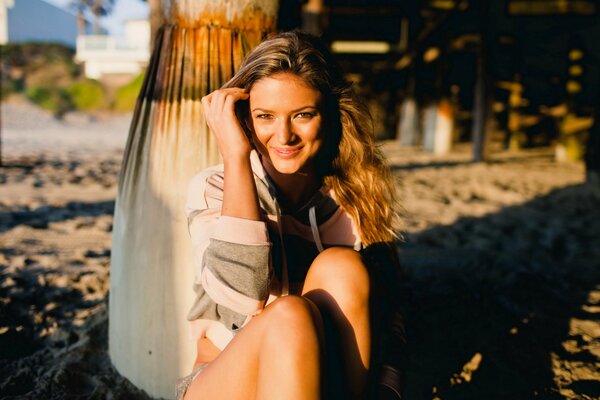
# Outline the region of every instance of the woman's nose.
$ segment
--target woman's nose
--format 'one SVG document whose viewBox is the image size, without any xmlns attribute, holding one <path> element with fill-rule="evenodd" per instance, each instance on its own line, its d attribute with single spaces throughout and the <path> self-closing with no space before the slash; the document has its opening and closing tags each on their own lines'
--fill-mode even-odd
<svg viewBox="0 0 600 400">
<path fill-rule="evenodd" d="M 294 135 L 291 122 L 288 118 L 282 118 L 277 125 L 276 137 L 278 144 L 283 145 L 288 144 L 293 141 Z"/>
</svg>

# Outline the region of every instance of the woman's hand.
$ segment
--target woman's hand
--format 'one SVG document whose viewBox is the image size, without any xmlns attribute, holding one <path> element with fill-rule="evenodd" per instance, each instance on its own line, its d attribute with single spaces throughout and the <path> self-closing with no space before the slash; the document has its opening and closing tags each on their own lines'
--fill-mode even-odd
<svg viewBox="0 0 600 400">
<path fill-rule="evenodd" d="M 248 100 L 249 94 L 240 88 L 228 88 L 216 90 L 201 99 L 206 122 L 216 138 L 219 151 L 225 162 L 231 161 L 235 161 L 248 158 L 252 148 L 251 144 L 235 113 L 235 103 L 241 100 Z"/>
</svg>

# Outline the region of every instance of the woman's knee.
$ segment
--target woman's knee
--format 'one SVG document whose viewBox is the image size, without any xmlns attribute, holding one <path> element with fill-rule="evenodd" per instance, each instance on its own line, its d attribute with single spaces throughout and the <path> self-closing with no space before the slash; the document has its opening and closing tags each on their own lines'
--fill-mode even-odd
<svg viewBox="0 0 600 400">
<path fill-rule="evenodd" d="M 322 322 L 320 318 L 319 310 L 310 300 L 303 297 L 290 295 L 281 297 L 268 306 L 268 326 L 266 334 L 270 341 L 284 341 L 287 345 L 295 343 L 302 345 L 306 345 L 305 341 L 318 337 Z"/>
<path fill-rule="evenodd" d="M 369 288 L 369 274 L 361 256 L 359 252 L 343 247 L 332 247 L 319 254 L 312 264 L 308 272 L 307 279 L 315 280 L 320 283 L 334 286 L 341 285 L 346 289 L 360 293 L 368 292 Z"/>
<path fill-rule="evenodd" d="M 325 250 L 316 257 L 308 272 L 304 287 L 309 290 L 314 289 L 323 289 L 339 300 L 348 303 L 356 303 L 362 305 L 368 301 L 370 285 L 369 280 L 369 274 L 361 255 L 358 252 L 351 249 L 339 247 L 334 247 Z"/>
</svg>

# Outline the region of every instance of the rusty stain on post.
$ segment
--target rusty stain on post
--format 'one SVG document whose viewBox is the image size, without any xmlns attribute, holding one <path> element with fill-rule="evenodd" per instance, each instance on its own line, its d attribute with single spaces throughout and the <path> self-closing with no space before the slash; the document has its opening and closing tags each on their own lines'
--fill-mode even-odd
<svg viewBox="0 0 600 400">
<path fill-rule="evenodd" d="M 186 1 L 175 1 L 170 9 L 166 14 L 169 22 L 185 28 L 193 28 L 205 26 L 210 26 L 226 28 L 235 30 L 252 31 L 252 30 L 261 32 L 274 29 L 278 10 L 278 3 L 271 0 L 236 1 L 210 0 L 200 1 L 188 0 Z"/>
</svg>

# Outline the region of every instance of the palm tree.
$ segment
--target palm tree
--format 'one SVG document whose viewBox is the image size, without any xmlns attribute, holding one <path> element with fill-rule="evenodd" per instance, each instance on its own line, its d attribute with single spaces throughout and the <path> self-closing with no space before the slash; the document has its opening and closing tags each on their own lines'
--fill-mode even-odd
<svg viewBox="0 0 600 400">
<path fill-rule="evenodd" d="M 94 34 L 100 34 L 100 25 L 99 20 L 101 17 L 109 15 L 112 11 L 114 4 L 114 0 L 87 0 L 89 5 L 89 9 L 94 17 L 94 21 L 93 30 Z"/>
<path fill-rule="evenodd" d="M 86 33 L 85 26 L 86 22 L 85 17 L 86 11 L 92 14 L 94 19 L 93 30 L 94 34 L 100 34 L 100 25 L 99 20 L 101 17 L 109 15 L 112 11 L 114 4 L 114 0 L 71 0 L 69 7 L 77 13 L 77 19 L 78 31 L 79 35 L 83 35 Z"/>
<path fill-rule="evenodd" d="M 187 185 L 192 176 L 204 167 L 220 162 L 217 147 L 204 121 L 200 99 L 230 78 L 248 51 L 258 44 L 265 34 L 274 29 L 278 7 L 277 0 L 173 0 L 165 14 L 165 23 L 158 31 L 152 56 L 135 110 L 124 155 L 115 209 L 111 263 L 111 281 L 109 305 L 109 351 L 112 362 L 120 373 L 153 397 L 172 398 L 174 381 L 189 372 L 195 355 L 195 344 L 189 338 L 186 316 L 193 294 L 193 258 L 183 211 Z"/>
<path fill-rule="evenodd" d="M 71 9 L 76 13 L 77 17 L 78 35 L 85 35 L 86 31 L 85 27 L 86 23 L 85 16 L 85 12 L 88 7 L 87 0 L 72 0 L 69 4 L 69 8 Z"/>
</svg>

